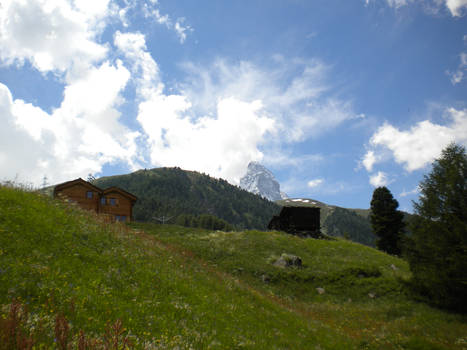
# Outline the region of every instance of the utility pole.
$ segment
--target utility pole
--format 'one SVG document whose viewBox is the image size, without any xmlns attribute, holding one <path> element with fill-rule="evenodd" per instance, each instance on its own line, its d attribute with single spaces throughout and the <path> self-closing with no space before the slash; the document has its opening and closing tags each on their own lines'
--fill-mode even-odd
<svg viewBox="0 0 467 350">
<path fill-rule="evenodd" d="M 48 179 L 46 175 L 44 175 L 42 183 L 42 188 L 43 188 L 47 187 L 48 183 L 47 179 L 48 181 Z"/>
</svg>

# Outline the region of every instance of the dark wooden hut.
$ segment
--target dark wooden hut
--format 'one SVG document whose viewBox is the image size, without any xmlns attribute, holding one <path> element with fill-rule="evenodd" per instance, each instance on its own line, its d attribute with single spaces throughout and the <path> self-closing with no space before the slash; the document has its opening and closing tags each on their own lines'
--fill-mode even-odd
<svg viewBox="0 0 467 350">
<path fill-rule="evenodd" d="M 272 218 L 268 225 L 269 230 L 277 230 L 299 235 L 308 236 L 321 236 L 320 229 L 320 207 L 302 207 L 284 206 L 279 215 Z"/>
</svg>

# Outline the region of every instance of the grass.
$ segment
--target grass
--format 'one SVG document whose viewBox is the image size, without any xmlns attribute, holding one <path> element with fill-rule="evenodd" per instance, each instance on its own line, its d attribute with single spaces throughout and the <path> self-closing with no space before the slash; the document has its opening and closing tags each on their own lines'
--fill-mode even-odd
<svg viewBox="0 0 467 350">
<path fill-rule="evenodd" d="M 0 340 L 11 339 L 14 330 L 16 344 L 1 348 L 72 349 L 119 349 L 127 347 L 138 349 L 427 349 L 466 349 L 467 326 L 463 317 L 446 313 L 412 301 L 405 290 L 404 283 L 410 276 L 405 262 L 364 246 L 344 241 L 303 240 L 283 234 L 252 231 L 227 233 L 165 225 L 133 224 L 131 228 L 120 224 L 106 224 L 93 214 L 37 194 L 3 186 L 0 190 Z M 283 253 L 301 256 L 304 265 L 300 268 L 280 268 L 272 264 Z M 322 288 L 326 291 L 320 295 L 316 288 Z"/>
<path fill-rule="evenodd" d="M 195 257 L 236 278 L 256 291 L 272 298 L 278 303 L 298 314 L 326 325 L 355 341 L 361 348 L 388 349 L 467 349 L 467 326 L 465 316 L 451 314 L 414 301 L 411 297 L 407 284 L 411 276 L 407 263 L 401 259 L 359 244 L 343 240 L 330 241 L 298 238 L 284 233 L 251 231 L 239 232 L 216 232 L 188 229 L 182 227 L 141 223 L 135 223 L 131 225 L 152 234 L 161 241 L 191 252 Z M 284 253 L 299 256 L 303 263 L 302 267 L 283 268 L 274 266 L 274 262 Z M 318 288 L 323 289 L 325 293 L 319 294 Z"/>
<path fill-rule="evenodd" d="M 71 344 L 76 346 L 81 330 L 90 338 L 104 341 L 107 326 L 120 320 L 134 348 L 147 349 L 209 349 L 261 348 L 268 349 L 301 349 L 316 345 L 327 349 L 356 347 L 354 342 L 328 326 L 299 315 L 240 284 L 235 279 L 209 267 L 143 233 L 136 233 L 122 225 L 109 225 L 101 222 L 91 214 L 35 194 L 11 188 L 0 188 L 0 302 L 3 306 L 2 317 L 6 321 L 12 303 L 20 303 L 29 309 L 28 318 L 23 323 L 25 333 L 45 348 L 58 348 L 54 331 L 57 315 L 62 315 L 69 323 Z"/>
</svg>

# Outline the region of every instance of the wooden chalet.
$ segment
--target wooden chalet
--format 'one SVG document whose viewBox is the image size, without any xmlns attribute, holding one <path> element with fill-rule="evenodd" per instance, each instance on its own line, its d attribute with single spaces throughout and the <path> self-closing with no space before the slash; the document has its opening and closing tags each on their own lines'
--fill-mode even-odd
<svg viewBox="0 0 467 350">
<path fill-rule="evenodd" d="M 99 214 L 103 214 L 109 217 L 111 221 L 130 222 L 132 217 L 132 209 L 138 197 L 118 187 L 111 187 L 104 190 L 80 178 L 66 182 L 55 186 L 53 194 L 55 198 L 59 197 L 67 199 L 74 202 L 84 209 L 93 211 Z"/>
<path fill-rule="evenodd" d="M 288 233 L 299 235 L 315 237 L 321 237 L 320 228 L 320 207 L 284 206 L 279 215 L 273 217 L 268 225 L 268 229 L 284 231 Z"/>
</svg>

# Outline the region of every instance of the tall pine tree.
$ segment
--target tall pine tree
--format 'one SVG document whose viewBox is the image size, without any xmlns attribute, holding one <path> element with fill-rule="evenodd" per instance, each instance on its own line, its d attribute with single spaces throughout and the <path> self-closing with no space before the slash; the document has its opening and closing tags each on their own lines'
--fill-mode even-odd
<svg viewBox="0 0 467 350">
<path fill-rule="evenodd" d="M 419 184 L 421 195 L 418 202 L 413 204 L 416 215 L 411 228 L 413 235 L 409 245 L 407 255 L 413 276 L 413 285 L 426 297 L 436 304 L 460 311 L 467 312 L 467 304 L 465 299 L 467 295 L 467 155 L 464 147 L 452 143 L 442 152 L 442 156 L 434 162 L 431 173 L 425 176 L 423 181 Z"/>
<path fill-rule="evenodd" d="M 371 202 L 371 210 L 370 219 L 373 231 L 377 238 L 376 245 L 378 249 L 394 255 L 399 255 L 401 251 L 400 244 L 404 229 L 403 213 L 397 210 L 399 204 L 393 197 L 390 191 L 385 187 L 379 187 L 375 189 Z"/>
</svg>

